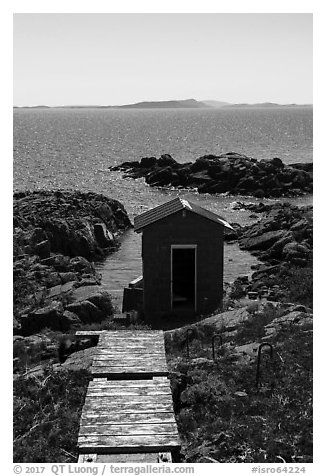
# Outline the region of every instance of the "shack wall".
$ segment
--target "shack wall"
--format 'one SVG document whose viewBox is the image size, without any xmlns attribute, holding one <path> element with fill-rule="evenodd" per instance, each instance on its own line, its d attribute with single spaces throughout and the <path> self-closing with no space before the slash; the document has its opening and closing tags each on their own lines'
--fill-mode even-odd
<svg viewBox="0 0 326 476">
<path fill-rule="evenodd" d="M 143 275 L 144 283 L 144 309 L 145 319 L 155 325 L 155 321 L 172 315 L 171 302 L 171 245 L 197 245 L 197 315 L 209 313 L 218 308 L 223 296 L 223 253 L 224 249 L 223 238 L 223 225 L 213 222 L 187 210 L 178 212 L 145 227 L 143 231 L 142 242 Z"/>
</svg>

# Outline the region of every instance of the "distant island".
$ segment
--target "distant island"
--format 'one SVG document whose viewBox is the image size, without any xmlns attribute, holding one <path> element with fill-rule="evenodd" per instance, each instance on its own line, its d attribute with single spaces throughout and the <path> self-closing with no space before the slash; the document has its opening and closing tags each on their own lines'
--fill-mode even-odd
<svg viewBox="0 0 326 476">
<path fill-rule="evenodd" d="M 223 106 L 223 108 L 277 108 L 282 107 L 286 108 L 291 107 L 301 107 L 299 108 L 306 107 L 312 107 L 312 104 L 281 104 L 275 103 L 265 102 L 263 103 L 259 103 L 251 104 L 247 103 L 233 104 L 228 104 Z"/>
<path fill-rule="evenodd" d="M 194 99 L 189 99 L 185 100 L 181 100 L 159 101 L 141 102 L 133 104 L 118 106 L 115 107 L 124 108 L 142 108 L 140 109 L 147 108 L 208 108 L 213 107 L 206 103 L 198 101 Z"/>
<path fill-rule="evenodd" d="M 40 105 L 38 106 L 14 106 L 14 109 L 20 109 L 59 108 L 83 109 L 87 108 L 104 109 L 179 109 L 183 108 L 192 109 L 215 109 L 244 108 L 289 108 L 289 107 L 293 108 L 312 107 L 312 104 L 281 104 L 268 102 L 251 104 L 247 103 L 232 104 L 227 102 L 212 100 L 208 100 L 198 101 L 194 99 L 187 99 L 185 100 L 153 101 L 144 101 L 131 104 L 111 106 L 109 105 L 75 105 L 53 106 Z"/>
</svg>

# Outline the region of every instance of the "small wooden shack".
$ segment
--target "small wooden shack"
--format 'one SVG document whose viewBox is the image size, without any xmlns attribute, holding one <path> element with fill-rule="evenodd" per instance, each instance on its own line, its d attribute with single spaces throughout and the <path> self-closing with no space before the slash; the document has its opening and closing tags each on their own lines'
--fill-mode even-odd
<svg viewBox="0 0 326 476">
<path fill-rule="evenodd" d="M 170 320 L 178 316 L 192 317 L 209 313 L 218 308 L 223 296 L 223 258 L 224 254 L 223 233 L 224 227 L 232 228 L 223 218 L 195 204 L 180 198 L 176 198 L 170 201 L 143 213 L 135 217 L 134 228 L 136 232 L 142 232 L 143 290 L 143 308 L 145 320 L 151 323 L 154 327 L 166 319 Z"/>
</svg>

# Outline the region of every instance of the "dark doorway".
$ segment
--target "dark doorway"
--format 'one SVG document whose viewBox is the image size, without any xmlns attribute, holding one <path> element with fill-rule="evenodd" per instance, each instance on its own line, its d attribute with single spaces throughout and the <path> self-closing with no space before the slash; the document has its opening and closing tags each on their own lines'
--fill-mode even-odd
<svg viewBox="0 0 326 476">
<path fill-rule="evenodd" d="M 196 303 L 195 295 L 196 281 L 196 248 L 172 248 L 172 284 L 171 288 L 172 294 L 172 310 L 187 309 L 195 311 Z"/>
</svg>

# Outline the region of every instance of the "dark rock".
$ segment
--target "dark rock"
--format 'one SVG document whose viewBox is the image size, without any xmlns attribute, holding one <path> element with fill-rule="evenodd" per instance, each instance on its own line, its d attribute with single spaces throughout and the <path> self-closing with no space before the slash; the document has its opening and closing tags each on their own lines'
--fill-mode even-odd
<svg viewBox="0 0 326 476">
<path fill-rule="evenodd" d="M 66 322 L 66 325 L 68 329 L 71 329 L 80 327 L 82 324 L 82 322 L 78 316 L 78 315 L 70 311 L 66 310 L 65 310 L 62 317 Z"/>
<path fill-rule="evenodd" d="M 81 302 L 86 300 L 94 304 L 97 308 L 103 312 L 103 317 L 107 317 L 113 314 L 113 308 L 110 294 L 101 288 L 101 286 L 87 286 L 85 287 L 80 287 L 73 292 L 72 297 L 76 302 Z"/>
<path fill-rule="evenodd" d="M 38 243 L 34 246 L 34 250 L 35 254 L 39 256 L 42 259 L 48 258 L 50 256 L 51 246 L 49 240 L 45 240 L 43 241 Z"/>
<path fill-rule="evenodd" d="M 49 288 L 56 286 L 61 285 L 61 278 L 58 272 L 51 272 L 47 274 L 43 280 L 44 284 Z"/>
<path fill-rule="evenodd" d="M 205 156 L 199 158 L 191 165 L 190 170 L 191 168 L 191 173 L 199 172 L 200 171 L 207 170 L 212 164 L 211 160 Z"/>
<path fill-rule="evenodd" d="M 169 166 L 173 167 L 178 165 L 177 161 L 175 159 L 174 160 L 170 154 L 163 154 L 157 161 L 157 165 L 160 167 L 164 167 L 164 168 Z"/>
<path fill-rule="evenodd" d="M 48 290 L 48 297 L 51 298 L 55 297 L 71 292 L 75 287 L 77 283 L 76 281 L 71 281 L 62 285 L 58 285 L 50 288 Z"/>
<path fill-rule="evenodd" d="M 211 177 L 208 175 L 206 171 L 200 171 L 198 172 L 189 174 L 188 178 L 188 182 L 194 186 L 196 186 L 204 184 L 211 183 L 212 181 Z"/>
<path fill-rule="evenodd" d="M 91 263 L 85 258 L 81 256 L 78 256 L 71 259 L 69 264 L 69 268 L 73 271 L 86 273 L 90 273 L 93 271 L 93 267 Z"/>
<path fill-rule="evenodd" d="M 271 160 L 265 160 L 258 161 L 241 154 L 230 152 L 219 156 L 211 155 L 206 155 L 199 158 L 192 164 L 179 164 L 168 154 L 163 155 L 155 164 L 155 158 L 144 158 L 141 163 L 143 167 L 136 166 L 130 170 L 127 175 L 135 178 L 144 177 L 151 186 L 164 186 L 169 185 L 179 187 L 187 187 L 191 188 L 198 187 L 199 193 L 233 193 L 251 195 L 258 197 L 269 197 L 292 196 L 312 192 L 312 173 L 307 171 L 313 170 L 310 165 L 297 168 L 285 165 L 280 158 L 275 157 Z M 125 170 L 125 163 L 119 167 Z"/>
<path fill-rule="evenodd" d="M 228 191 L 229 190 L 229 186 L 226 182 L 216 183 L 216 182 L 212 180 L 199 186 L 198 187 L 198 193 L 207 193 L 211 194 L 220 193 L 224 193 Z"/>
<path fill-rule="evenodd" d="M 240 238 L 240 247 L 250 251 L 251 250 L 261 250 L 265 251 L 266 250 L 279 240 L 284 237 L 286 231 L 282 230 L 278 230 L 274 231 L 269 231 L 265 233 L 259 234 L 261 235 L 245 238 Z"/>
<path fill-rule="evenodd" d="M 23 335 L 29 335 L 38 332 L 44 328 L 48 328 L 54 330 L 63 330 L 63 320 L 62 322 L 63 307 L 62 303 L 57 301 L 53 301 L 50 305 L 44 308 L 39 309 L 31 313 L 22 320 L 22 331 Z"/>
<path fill-rule="evenodd" d="M 276 157 L 274 157 L 271 161 L 272 165 L 276 168 L 284 169 L 284 165 L 281 159 Z"/>
<path fill-rule="evenodd" d="M 98 307 L 89 301 L 85 300 L 84 301 L 76 302 L 71 304 L 66 307 L 66 310 L 75 313 L 83 323 L 87 323 L 98 322 L 103 319 L 103 313 L 97 308 Z"/>
<path fill-rule="evenodd" d="M 30 241 L 29 239 L 31 245 L 34 246 L 38 243 L 42 242 L 45 240 L 47 240 L 47 236 L 45 232 L 42 228 L 38 227 L 36 227 L 33 231 L 30 237 Z"/>
<path fill-rule="evenodd" d="M 63 273 L 59 273 L 59 276 L 61 280 L 62 284 L 64 284 L 70 281 L 74 281 L 77 282 L 78 278 L 77 279 L 77 274 L 72 272 L 65 272 Z"/>
<path fill-rule="evenodd" d="M 166 167 L 164 168 L 155 170 L 146 176 L 146 180 L 145 178 L 146 183 L 153 185 L 154 184 L 158 186 L 164 186 L 170 184 L 173 179 L 173 172 L 171 167 Z"/>
<path fill-rule="evenodd" d="M 154 157 L 145 157 L 141 159 L 140 163 L 140 167 L 143 168 L 150 168 L 154 167 L 157 163 L 157 159 Z"/>
<path fill-rule="evenodd" d="M 96 240 L 100 247 L 105 248 L 112 246 L 114 243 L 114 238 L 112 234 L 108 231 L 106 225 L 103 223 L 97 223 L 95 224 L 94 225 L 94 231 Z"/>
</svg>

